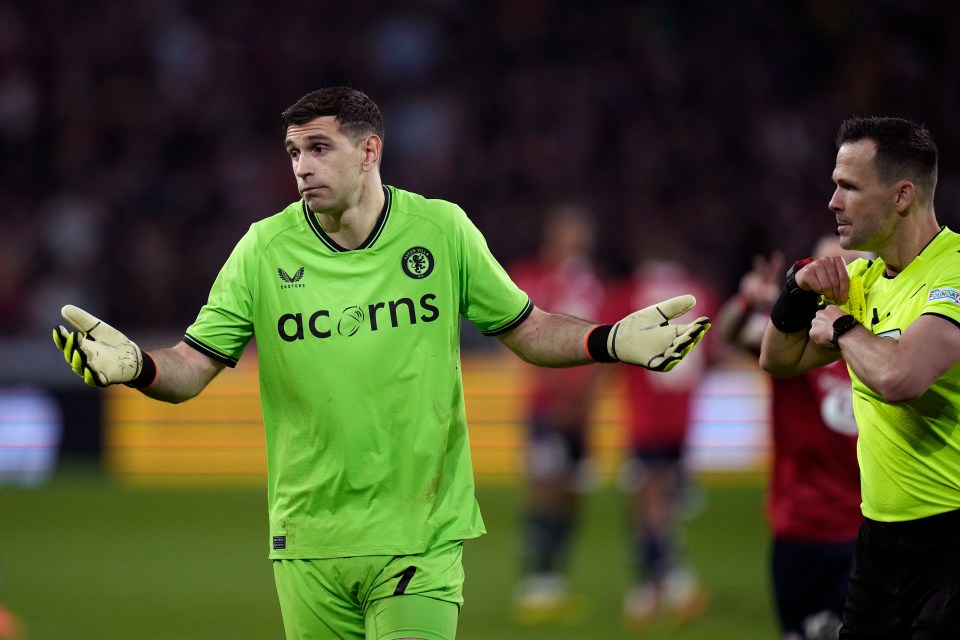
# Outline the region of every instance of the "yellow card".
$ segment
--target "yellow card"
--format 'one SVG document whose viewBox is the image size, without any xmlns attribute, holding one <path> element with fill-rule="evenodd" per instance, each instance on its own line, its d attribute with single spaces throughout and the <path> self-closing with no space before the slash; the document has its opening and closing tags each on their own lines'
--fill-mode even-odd
<svg viewBox="0 0 960 640">
<path fill-rule="evenodd" d="M 841 309 L 854 316 L 857 321 L 862 324 L 866 324 L 866 311 L 865 298 L 862 278 L 860 275 L 851 277 L 849 285 L 848 301 L 843 304 L 839 305 Z"/>
</svg>

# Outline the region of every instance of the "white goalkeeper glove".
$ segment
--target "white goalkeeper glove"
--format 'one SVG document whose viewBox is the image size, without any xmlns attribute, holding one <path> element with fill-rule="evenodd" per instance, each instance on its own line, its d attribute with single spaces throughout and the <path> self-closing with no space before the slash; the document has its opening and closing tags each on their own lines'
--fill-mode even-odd
<svg viewBox="0 0 960 640">
<path fill-rule="evenodd" d="M 591 330 L 586 342 L 588 354 L 596 362 L 621 362 L 641 366 L 653 371 L 670 371 L 699 343 L 711 325 L 708 317 L 700 317 L 688 324 L 670 324 L 669 320 L 681 316 L 695 306 L 697 300 L 691 295 L 681 295 L 632 313 L 613 325 L 600 325 Z"/>
<path fill-rule="evenodd" d="M 123 383 L 136 388 L 143 388 L 152 383 L 156 374 L 156 365 L 149 355 L 145 355 L 138 346 L 115 328 L 76 306 L 66 304 L 61 311 L 63 318 L 77 331 L 68 331 L 62 324 L 53 330 L 53 340 L 75 372 L 90 386 L 105 387 L 109 385 Z"/>
</svg>

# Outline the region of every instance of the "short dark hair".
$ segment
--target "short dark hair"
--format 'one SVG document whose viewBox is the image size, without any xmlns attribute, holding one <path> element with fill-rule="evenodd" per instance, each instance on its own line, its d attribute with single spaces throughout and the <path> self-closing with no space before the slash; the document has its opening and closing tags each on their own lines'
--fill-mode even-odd
<svg viewBox="0 0 960 640">
<path fill-rule="evenodd" d="M 379 108 L 372 99 L 362 92 L 349 87 L 324 87 L 308 93 L 281 113 L 281 117 L 284 133 L 292 126 L 299 126 L 323 116 L 334 116 L 338 122 L 342 131 L 356 142 L 364 135 L 375 134 L 382 139 L 384 135 L 383 117 Z"/>
<path fill-rule="evenodd" d="M 843 143 L 869 139 L 876 144 L 875 163 L 879 179 L 886 185 L 900 179 L 911 179 L 925 198 L 932 198 L 938 178 L 938 149 L 929 131 L 923 126 L 902 118 L 888 117 L 858 117 L 849 118 L 841 124 L 835 140 L 838 150 Z"/>
</svg>

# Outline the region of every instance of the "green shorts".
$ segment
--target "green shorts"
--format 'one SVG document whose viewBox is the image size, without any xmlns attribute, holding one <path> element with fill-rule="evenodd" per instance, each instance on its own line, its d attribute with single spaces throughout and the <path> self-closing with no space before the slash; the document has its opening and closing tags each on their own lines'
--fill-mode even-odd
<svg viewBox="0 0 960 640">
<path fill-rule="evenodd" d="M 420 554 L 400 556 L 365 556 L 327 559 L 273 560 L 275 581 L 287 640 L 324 640 L 328 639 L 393 640 L 400 638 L 419 638 L 425 640 L 454 640 L 462 597 L 464 575 L 462 564 L 462 541 L 444 541 Z"/>
</svg>

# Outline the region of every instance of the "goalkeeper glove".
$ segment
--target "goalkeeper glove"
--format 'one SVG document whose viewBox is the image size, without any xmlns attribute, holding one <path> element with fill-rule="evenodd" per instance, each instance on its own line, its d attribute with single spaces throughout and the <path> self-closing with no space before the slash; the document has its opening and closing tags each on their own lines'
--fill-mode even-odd
<svg viewBox="0 0 960 640">
<path fill-rule="evenodd" d="M 156 365 L 149 355 L 145 355 L 137 345 L 116 329 L 85 311 L 72 305 L 62 307 L 62 316 L 77 331 L 68 331 L 62 324 L 53 330 L 53 340 L 75 372 L 90 386 L 103 387 L 113 384 L 123 383 L 136 388 L 144 388 L 153 382 L 156 376 Z"/>
<path fill-rule="evenodd" d="M 669 320 L 680 316 L 694 307 L 696 301 L 693 295 L 681 295 L 635 312 L 612 325 L 600 325 L 591 330 L 586 339 L 587 352 L 592 359 L 598 362 L 622 362 L 641 366 L 653 371 L 670 371 L 698 344 L 711 325 L 708 317 L 700 317 L 688 324 L 669 324 Z"/>
</svg>

